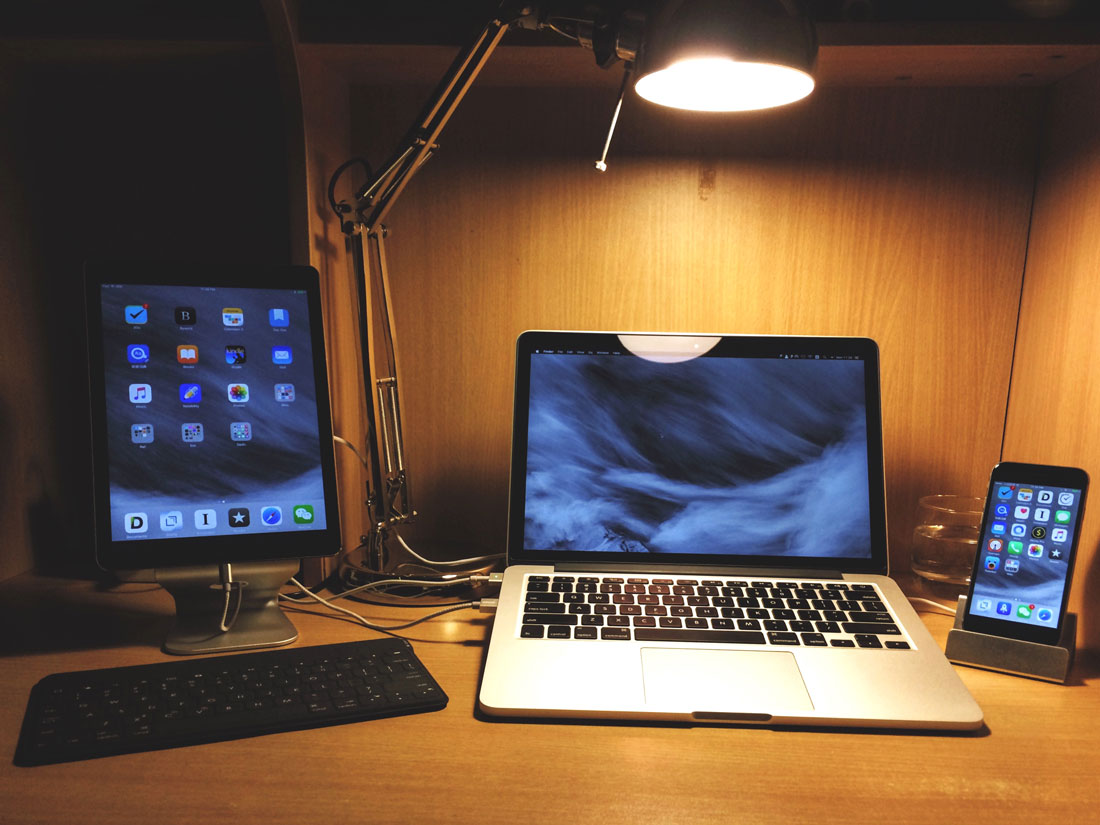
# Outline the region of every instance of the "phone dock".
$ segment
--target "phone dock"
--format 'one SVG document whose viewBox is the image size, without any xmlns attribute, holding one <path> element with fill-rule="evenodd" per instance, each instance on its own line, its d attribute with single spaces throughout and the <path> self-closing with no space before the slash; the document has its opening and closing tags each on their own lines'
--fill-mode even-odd
<svg viewBox="0 0 1100 825">
<path fill-rule="evenodd" d="M 1058 683 L 1066 683 L 1074 659 L 1077 617 L 1074 613 L 1066 613 L 1059 644 L 1050 645 L 996 636 L 964 630 L 962 624 L 966 609 L 967 597 L 963 595 L 959 597 L 954 629 L 949 631 L 945 653 L 947 658 L 954 663 Z"/>
</svg>

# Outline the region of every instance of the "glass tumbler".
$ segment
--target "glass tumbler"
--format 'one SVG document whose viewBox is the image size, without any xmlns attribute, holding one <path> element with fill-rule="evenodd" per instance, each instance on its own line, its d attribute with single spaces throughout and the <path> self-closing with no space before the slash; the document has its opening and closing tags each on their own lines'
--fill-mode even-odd
<svg viewBox="0 0 1100 825">
<path fill-rule="evenodd" d="M 911 561 L 913 573 L 929 581 L 964 587 L 969 583 L 977 547 L 985 498 L 951 495 L 927 495 L 919 499 L 919 520 L 914 532 Z"/>
</svg>

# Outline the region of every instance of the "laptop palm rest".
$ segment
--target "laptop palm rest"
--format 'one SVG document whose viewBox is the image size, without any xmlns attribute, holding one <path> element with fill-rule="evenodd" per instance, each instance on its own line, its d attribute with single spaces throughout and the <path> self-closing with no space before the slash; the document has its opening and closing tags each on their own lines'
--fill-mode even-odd
<svg viewBox="0 0 1100 825">
<path fill-rule="evenodd" d="M 646 705 L 689 712 L 700 719 L 766 721 L 773 715 L 785 715 L 793 711 L 812 711 L 813 705 L 793 653 L 782 651 L 752 651 L 667 648 L 643 648 L 641 652 Z"/>
</svg>

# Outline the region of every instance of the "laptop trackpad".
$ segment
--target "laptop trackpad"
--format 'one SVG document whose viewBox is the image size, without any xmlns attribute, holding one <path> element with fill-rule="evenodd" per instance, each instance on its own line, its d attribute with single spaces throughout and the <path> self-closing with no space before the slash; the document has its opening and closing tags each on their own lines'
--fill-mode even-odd
<svg viewBox="0 0 1100 825">
<path fill-rule="evenodd" d="M 646 704 L 698 714 L 704 718 L 710 714 L 720 714 L 726 718 L 741 716 L 747 718 L 812 710 L 813 706 L 793 654 L 783 651 L 706 650 L 667 648 L 645 648 L 641 650 Z"/>
</svg>

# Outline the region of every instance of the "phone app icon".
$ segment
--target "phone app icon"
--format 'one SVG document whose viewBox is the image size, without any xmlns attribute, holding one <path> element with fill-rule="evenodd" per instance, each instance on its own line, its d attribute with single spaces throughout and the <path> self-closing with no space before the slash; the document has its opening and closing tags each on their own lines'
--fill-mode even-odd
<svg viewBox="0 0 1100 825">
<path fill-rule="evenodd" d="M 244 314 L 242 308 L 236 308 L 228 307 L 222 309 L 222 320 L 224 326 L 232 328 L 242 327 L 244 323 Z"/>
<path fill-rule="evenodd" d="M 1012 497 L 1014 489 L 1011 485 L 1002 485 L 997 488 L 997 496 L 1001 499 L 1008 499 Z"/>
<path fill-rule="evenodd" d="M 989 529 L 991 533 L 996 536 L 1004 535 L 1007 529 L 1007 524 L 1002 521 L 994 521 Z"/>
<path fill-rule="evenodd" d="M 1054 516 L 1055 522 L 1062 524 L 1070 523 L 1071 518 L 1071 512 L 1067 510 L 1056 510 Z"/>
<path fill-rule="evenodd" d="M 169 532 L 177 530 L 181 528 L 183 524 L 183 516 L 181 511 L 176 510 L 161 513 L 159 517 L 161 531 L 165 532 Z"/>
<path fill-rule="evenodd" d="M 1011 615 L 1011 605 L 1007 602 L 1002 601 L 997 603 L 996 612 L 1000 615 Z"/>
<path fill-rule="evenodd" d="M 202 401 L 202 394 L 201 385 L 193 383 L 185 383 L 179 385 L 179 399 L 181 403 L 188 404 L 196 404 Z"/>
<path fill-rule="evenodd" d="M 1011 555 L 1021 555 L 1023 551 L 1023 543 L 1020 541 L 1009 541 L 1008 546 L 1008 553 Z"/>
<path fill-rule="evenodd" d="M 129 384 L 129 399 L 131 403 L 138 404 L 143 404 L 151 402 L 152 396 L 151 385 L 147 384 Z"/>
<path fill-rule="evenodd" d="M 142 512 L 135 512 L 124 514 L 124 521 L 125 533 L 130 534 L 145 533 L 148 529 L 148 521 L 147 514 Z"/>
<path fill-rule="evenodd" d="M 280 308 L 273 308 L 269 310 L 269 325 L 275 328 L 283 328 L 288 327 L 290 322 L 288 309 Z"/>
<path fill-rule="evenodd" d="M 204 438 L 203 424 L 195 422 L 193 423 L 182 423 L 181 428 L 182 441 L 190 443 L 195 443 L 202 442 Z"/>
<path fill-rule="evenodd" d="M 1054 527 L 1051 532 L 1051 540 L 1060 543 L 1064 543 L 1068 538 L 1069 533 L 1067 529 L 1063 527 Z"/>
<path fill-rule="evenodd" d="M 127 323 L 135 325 L 140 325 L 148 323 L 148 305 L 129 305 L 124 308 L 124 318 Z"/>
<path fill-rule="evenodd" d="M 1015 523 L 1011 525 L 1010 533 L 1013 537 L 1020 538 L 1026 536 L 1027 530 L 1027 524 Z"/>
<path fill-rule="evenodd" d="M 266 506 L 261 511 L 261 521 L 267 526 L 277 526 L 282 523 L 282 512 L 280 507 L 276 506 Z"/>
<path fill-rule="evenodd" d="M 994 513 L 995 517 L 1003 519 L 1009 517 L 1010 509 L 1008 505 L 1003 503 L 998 503 L 994 509 Z"/>
<path fill-rule="evenodd" d="M 228 400 L 234 403 L 243 403 L 249 401 L 249 389 L 247 384 L 236 383 L 228 385 L 227 390 Z"/>
<path fill-rule="evenodd" d="M 231 422 L 230 427 L 230 435 L 232 441 L 237 442 L 250 441 L 252 436 L 251 427 L 250 422 Z"/>
<path fill-rule="evenodd" d="M 238 366 L 246 363 L 246 348 L 240 345 L 225 346 L 225 362 L 230 365 Z"/>
<path fill-rule="evenodd" d="M 1021 604 L 1017 606 L 1016 614 L 1018 618 L 1025 619 L 1030 618 L 1034 609 L 1035 605 L 1027 605 Z"/>
<path fill-rule="evenodd" d="M 1030 502 L 1033 497 L 1033 490 L 1030 488 L 1021 488 L 1018 493 L 1017 500 L 1023 502 Z"/>
<path fill-rule="evenodd" d="M 1021 519 L 1027 520 L 1030 516 L 1031 508 L 1028 506 L 1016 506 L 1014 513 L 1014 518 Z"/>
<path fill-rule="evenodd" d="M 216 528 L 217 524 L 217 518 L 216 511 L 212 509 L 199 509 L 194 512 L 194 524 L 196 529 L 201 530 L 207 530 Z"/>
<path fill-rule="evenodd" d="M 996 553 L 1000 553 L 1003 547 L 1003 540 L 995 538 L 989 541 L 987 546 L 989 551 Z"/>
<path fill-rule="evenodd" d="M 1038 620 L 1045 623 L 1049 623 L 1053 620 L 1054 616 L 1053 612 L 1048 608 L 1040 608 L 1036 614 Z"/>
<path fill-rule="evenodd" d="M 279 365 L 290 365 L 293 361 L 292 348 L 284 346 L 273 346 L 271 352 L 273 363 Z"/>
<path fill-rule="evenodd" d="M 991 599 L 983 598 L 976 601 L 976 611 L 984 613 L 990 613 L 993 609 L 993 603 Z"/>
<path fill-rule="evenodd" d="M 1062 506 L 1071 506 L 1074 501 L 1074 493 L 1070 492 L 1061 492 L 1058 496 L 1058 504 Z"/>
<path fill-rule="evenodd" d="M 154 426 L 150 423 L 131 424 L 131 442 L 137 444 L 147 444 L 154 442 Z"/>
<path fill-rule="evenodd" d="M 250 525 L 250 514 L 248 508 L 230 508 L 228 512 L 228 518 L 230 526 L 236 528 L 242 528 Z"/>
<path fill-rule="evenodd" d="M 1048 553 L 1048 559 L 1053 561 L 1057 561 L 1061 560 L 1063 555 L 1063 551 L 1057 547 L 1051 547 Z"/>
<path fill-rule="evenodd" d="M 295 389 L 293 384 L 275 384 L 274 391 L 276 401 L 284 403 L 293 402 L 295 399 Z"/>
<path fill-rule="evenodd" d="M 197 363 L 199 355 L 197 346 L 184 344 L 177 347 L 177 359 L 179 363 L 188 365 Z"/>
<path fill-rule="evenodd" d="M 996 572 L 1000 567 L 1000 560 L 998 556 L 994 555 L 987 555 L 985 559 L 985 569 L 989 572 Z"/>
<path fill-rule="evenodd" d="M 1009 575 L 1017 573 L 1020 568 L 1020 563 L 1018 559 L 1014 558 L 1011 558 L 1006 560 L 1004 567 L 1004 572 Z"/>
<path fill-rule="evenodd" d="M 1047 490 L 1042 490 L 1037 493 L 1036 502 L 1040 504 L 1049 504 L 1053 502 L 1054 498 L 1053 491 Z"/>
<path fill-rule="evenodd" d="M 1040 543 L 1029 543 L 1027 550 L 1028 558 L 1037 559 L 1043 557 L 1044 545 Z"/>
<path fill-rule="evenodd" d="M 147 364 L 150 358 L 150 350 L 148 346 L 143 344 L 133 344 L 127 346 L 127 359 L 130 364 Z"/>
<path fill-rule="evenodd" d="M 1045 507 L 1037 507 L 1034 511 L 1034 520 L 1038 522 L 1045 522 L 1049 521 L 1051 513 L 1050 509 Z"/>
<path fill-rule="evenodd" d="M 1047 532 L 1045 527 L 1041 526 L 1035 526 L 1031 532 L 1031 537 L 1035 539 L 1041 539 L 1045 538 Z"/>
<path fill-rule="evenodd" d="M 176 324 L 180 326 L 190 326 L 195 324 L 197 320 L 197 315 L 194 307 L 182 306 L 178 306 L 174 308 L 174 319 Z"/>
<path fill-rule="evenodd" d="M 293 520 L 295 524 L 313 524 L 315 516 L 313 505 L 302 505 L 296 505 L 293 509 Z"/>
</svg>

